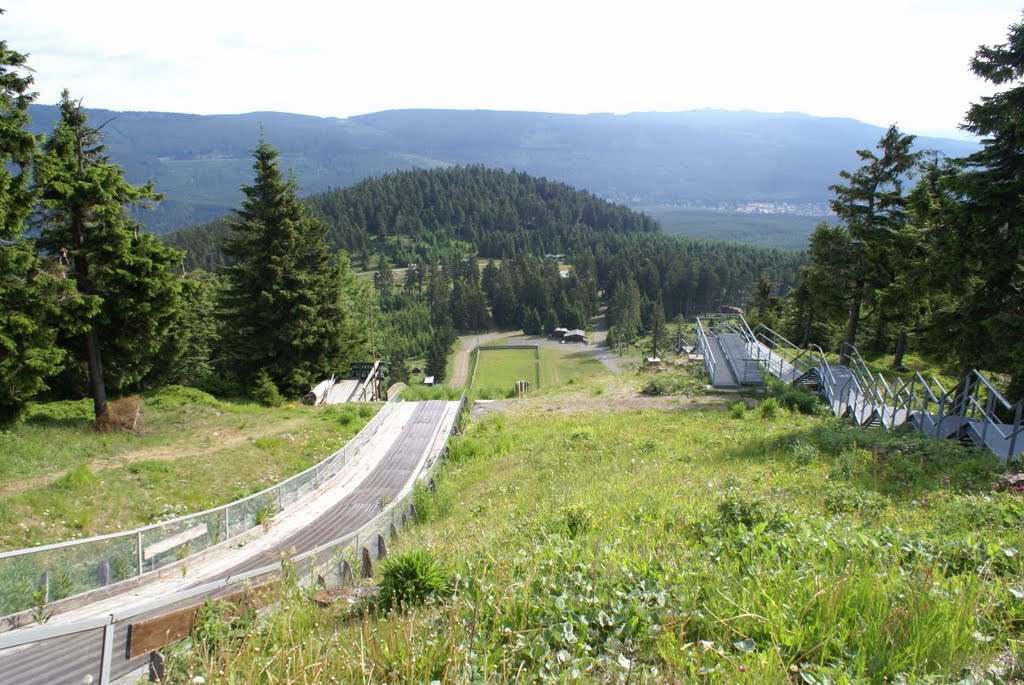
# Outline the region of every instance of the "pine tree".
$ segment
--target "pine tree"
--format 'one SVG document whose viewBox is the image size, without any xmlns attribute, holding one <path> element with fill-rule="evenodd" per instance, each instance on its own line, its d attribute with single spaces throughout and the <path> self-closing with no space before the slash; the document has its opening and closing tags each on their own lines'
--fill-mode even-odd
<svg viewBox="0 0 1024 685">
<path fill-rule="evenodd" d="M 433 331 L 427 352 L 425 363 L 425 371 L 427 376 L 433 376 L 436 384 L 444 381 L 446 377 L 446 370 L 447 358 L 452 348 L 453 343 L 456 338 L 453 330 L 449 327 L 437 327 Z"/>
<path fill-rule="evenodd" d="M 904 179 L 919 163 L 920 153 L 911 153 L 914 136 L 902 134 L 895 126 L 890 126 L 877 145 L 880 156 L 868 150 L 856 151 L 864 164 L 854 172 L 841 171 L 840 176 L 847 182 L 830 186 L 836 197 L 830 202 L 833 212 L 845 223 L 851 246 L 849 266 L 851 277 L 846 290 L 849 294 L 849 313 L 843 342 L 848 346 L 855 346 L 862 306 L 875 290 L 891 281 L 894 276 L 892 263 L 895 257 L 894 236 L 904 229 L 907 221 L 906 200 L 902 187 Z M 847 346 L 841 352 L 841 363 L 848 363 Z"/>
<path fill-rule="evenodd" d="M 135 187 L 125 180 L 122 168 L 110 163 L 103 151 L 99 131 L 89 126 L 80 105 L 64 91 L 60 105 L 61 116 L 51 136 L 44 142 L 36 169 L 40 198 L 41 246 L 58 259 L 81 299 L 77 309 L 65 318 L 69 349 L 86 364 L 97 420 L 105 416 L 107 386 L 118 392 L 138 384 L 160 361 L 158 357 L 166 329 L 181 315 L 180 284 L 171 270 L 181 262 L 183 254 L 164 246 L 130 219 L 126 208 L 159 200 L 151 183 Z"/>
<path fill-rule="evenodd" d="M 346 373 L 356 351 L 357 339 L 351 321 L 351 293 L 346 293 L 347 259 L 332 259 L 326 244 L 326 224 L 309 216 L 297 197 L 297 185 L 293 178 L 285 179 L 277 166 L 278 152 L 261 137 L 254 153 L 255 182 L 242 188 L 245 197 L 231 224 L 232 234 L 224 246 L 225 253 L 234 258 L 236 263 L 226 269 L 228 284 L 225 299 L 226 338 L 231 350 L 230 366 L 241 381 L 250 383 L 262 371 L 287 394 L 300 395 L 323 376 Z"/>
<path fill-rule="evenodd" d="M 1024 188 L 1024 97 L 1024 22 L 1010 25 L 1006 44 L 979 47 L 971 63 L 972 72 L 999 90 L 970 106 L 963 129 L 981 139 L 981 149 L 968 157 L 937 166 L 919 183 L 915 209 L 922 241 L 929 246 L 922 275 L 929 279 L 932 313 L 928 330 L 936 347 L 951 348 L 961 375 L 977 367 L 1011 374 L 1010 396 L 1024 398 L 1024 270 L 1024 215 L 1020 212 Z"/>
<path fill-rule="evenodd" d="M 30 169 L 36 150 L 36 138 L 26 130 L 28 123 L 28 107 L 35 97 L 30 90 L 33 80 L 27 69 L 24 55 L 9 49 L 5 40 L 0 42 L 0 302 L 4 303 L 0 309 L 0 423 L 10 422 L 19 416 L 29 398 L 46 387 L 46 379 L 59 371 L 64 352 L 57 345 L 53 320 L 57 295 L 67 291 L 67 284 L 50 277 L 36 253 L 33 241 L 22 238 L 23 223 L 33 208 L 35 195 L 30 185 Z"/>
</svg>

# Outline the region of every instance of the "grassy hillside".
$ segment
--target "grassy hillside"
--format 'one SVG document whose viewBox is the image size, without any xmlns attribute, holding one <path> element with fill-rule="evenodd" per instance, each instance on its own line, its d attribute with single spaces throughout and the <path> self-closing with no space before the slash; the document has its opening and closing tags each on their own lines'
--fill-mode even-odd
<svg viewBox="0 0 1024 685">
<path fill-rule="evenodd" d="M 128 529 L 226 503 L 261 490 L 313 465 L 345 444 L 377 410 L 374 405 L 314 408 L 296 403 L 277 408 L 221 401 L 193 388 L 170 387 L 144 396 L 140 412 L 138 432 L 97 433 L 91 428 L 92 400 L 35 405 L 22 423 L 0 433 L 0 551 Z"/>
<path fill-rule="evenodd" d="M 846 426 L 832 419 L 789 415 L 770 400 L 753 410 L 715 398 L 646 405 L 635 389 L 645 379 L 626 375 L 617 386 L 579 384 L 508 405 L 508 411 L 476 419 L 453 445 L 434 494 L 419 492 L 417 507 L 425 521 L 400 539 L 394 568 L 411 568 L 410 551 L 425 551 L 449 569 L 430 572 L 441 595 L 426 604 L 382 614 L 364 599 L 323 610 L 295 592 L 277 613 L 251 625 L 246 638 L 219 637 L 208 629 L 172 658 L 170 682 L 186 683 L 197 673 L 243 683 L 378 682 L 705 682 L 709 683 L 952 682 L 992 669 L 1007 681 L 1019 679 L 1018 653 L 1024 621 L 1024 588 L 1021 584 L 1024 510 L 1019 496 L 991 491 L 1000 465 L 985 454 L 903 433 L 892 435 Z M 393 590 L 397 581 L 393 574 L 382 581 Z"/>
</svg>

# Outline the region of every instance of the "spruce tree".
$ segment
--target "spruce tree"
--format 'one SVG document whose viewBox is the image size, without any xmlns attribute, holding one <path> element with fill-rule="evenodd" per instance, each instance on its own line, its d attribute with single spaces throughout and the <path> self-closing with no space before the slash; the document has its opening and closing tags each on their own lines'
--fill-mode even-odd
<svg viewBox="0 0 1024 685">
<path fill-rule="evenodd" d="M 73 283 L 79 299 L 75 307 L 64 307 L 64 333 L 70 352 L 86 366 L 97 420 L 105 416 L 107 387 L 119 392 L 138 385 L 157 364 L 166 329 L 181 316 L 180 285 L 173 271 L 184 255 L 165 246 L 128 217 L 127 207 L 160 200 L 151 183 L 136 187 L 125 180 L 123 170 L 106 158 L 99 131 L 89 126 L 80 105 L 64 91 L 60 105 L 61 116 L 51 136 L 44 143 L 35 168 L 40 196 L 40 245 L 56 259 L 66 278 Z"/>
<path fill-rule="evenodd" d="M 236 262 L 226 269 L 227 283 L 224 338 L 231 350 L 230 367 L 242 382 L 252 382 L 263 370 L 285 394 L 299 395 L 324 376 L 346 374 L 355 352 L 356 338 L 351 326 L 349 307 L 344 289 L 348 260 L 332 258 L 325 240 L 327 229 L 323 222 L 309 216 L 297 197 L 297 185 L 293 178 L 285 179 L 278 167 L 278 152 L 261 137 L 254 153 L 255 182 L 242 188 L 245 197 L 231 224 L 232 232 L 223 249 Z"/>
<path fill-rule="evenodd" d="M 11 421 L 20 414 L 29 398 L 46 387 L 46 379 L 58 372 L 64 354 L 57 344 L 52 320 L 58 295 L 67 289 L 67 284 L 49 276 L 36 254 L 34 242 L 22 237 L 23 225 L 33 206 L 35 197 L 30 181 L 30 169 L 36 150 L 36 138 L 27 131 L 29 104 L 35 99 L 31 89 L 33 79 L 28 72 L 24 55 L 9 49 L 5 40 L 0 42 L 0 301 L 3 305 L 0 309 L 0 423 Z"/>
<path fill-rule="evenodd" d="M 928 331 L 934 348 L 952 348 L 953 356 L 961 374 L 978 367 L 1011 374 L 1010 393 L 1014 398 L 1024 397 L 1024 249 L 1024 215 L 1020 212 L 1024 191 L 1024 43 L 1024 22 L 1010 25 L 1006 44 L 979 47 L 971 63 L 972 72 L 999 90 L 970 106 L 963 129 L 981 139 L 981 149 L 972 155 L 932 168 L 920 185 L 915 207 L 923 242 L 929 246 L 924 274 L 929 277 L 932 314 Z"/>
<path fill-rule="evenodd" d="M 903 192 L 904 179 L 919 163 L 920 153 L 911 152 L 914 136 L 902 134 L 895 126 L 891 126 L 877 144 L 878 155 L 868 149 L 856 151 L 864 164 L 854 172 L 841 171 L 840 176 L 847 182 L 829 186 L 836 196 L 830 203 L 833 211 L 845 224 L 850 241 L 848 270 L 850 277 L 844 288 L 849 297 L 849 310 L 843 342 L 850 346 L 855 346 L 863 303 L 874 295 L 875 290 L 888 284 L 895 277 L 893 263 L 897 256 L 895 237 L 904 229 L 907 221 L 907 199 Z M 841 349 L 841 363 L 848 363 L 847 347 Z"/>
</svg>

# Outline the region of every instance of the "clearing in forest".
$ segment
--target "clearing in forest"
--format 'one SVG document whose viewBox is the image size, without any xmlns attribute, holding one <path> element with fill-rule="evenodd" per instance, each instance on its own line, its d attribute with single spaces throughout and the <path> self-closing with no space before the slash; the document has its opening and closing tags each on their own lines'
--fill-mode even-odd
<svg viewBox="0 0 1024 685">
<path fill-rule="evenodd" d="M 514 348 L 497 350 L 484 348 L 479 350 L 475 373 L 472 380 L 473 390 L 490 389 L 511 393 L 517 380 L 528 380 L 533 388 L 540 385 L 538 353 L 537 348 Z"/>
</svg>

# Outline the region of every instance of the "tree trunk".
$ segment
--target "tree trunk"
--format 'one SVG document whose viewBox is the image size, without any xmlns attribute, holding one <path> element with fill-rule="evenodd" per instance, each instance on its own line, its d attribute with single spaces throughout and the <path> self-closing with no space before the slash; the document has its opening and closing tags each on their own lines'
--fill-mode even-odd
<svg viewBox="0 0 1024 685">
<path fill-rule="evenodd" d="M 94 323 L 90 321 L 85 336 L 86 357 L 91 391 L 94 403 L 94 417 L 98 421 L 107 414 L 107 404 L 99 339 Z M 76 210 L 72 217 L 72 227 L 75 250 L 73 257 L 77 283 L 81 292 L 91 295 L 95 292 L 90 279 L 88 259 L 80 251 L 84 243 L 84 219 Z M 79 168 L 81 172 L 83 162 L 83 155 L 79 140 Z"/>
<path fill-rule="evenodd" d="M 814 312 L 813 307 L 808 307 L 807 315 L 802 338 L 800 345 L 801 347 L 806 348 L 810 340 L 811 336 L 814 319 Z"/>
<path fill-rule="evenodd" d="M 107 403 L 103 373 L 103 369 L 98 336 L 94 327 L 90 327 L 86 334 L 86 349 L 91 391 L 93 396 L 95 418 L 98 420 L 105 416 L 107 409 Z"/>
<path fill-rule="evenodd" d="M 862 301 L 863 285 L 858 283 L 855 288 L 851 301 L 849 319 L 844 337 L 842 349 L 840 351 L 840 364 L 844 366 L 849 366 L 850 358 L 849 352 L 855 343 L 860 314 L 860 310 Z"/>
<path fill-rule="evenodd" d="M 903 370 L 903 361 L 906 345 L 906 331 L 901 330 L 898 335 L 895 348 L 893 365 L 896 370 Z"/>
</svg>

